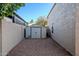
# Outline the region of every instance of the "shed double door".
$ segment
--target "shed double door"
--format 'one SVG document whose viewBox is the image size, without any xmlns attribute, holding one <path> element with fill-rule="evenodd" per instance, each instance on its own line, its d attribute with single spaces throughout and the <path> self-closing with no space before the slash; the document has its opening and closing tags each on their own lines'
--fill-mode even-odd
<svg viewBox="0 0 79 59">
<path fill-rule="evenodd" d="M 31 30 L 31 38 L 41 38 L 41 28 L 37 27 L 32 27 Z"/>
</svg>

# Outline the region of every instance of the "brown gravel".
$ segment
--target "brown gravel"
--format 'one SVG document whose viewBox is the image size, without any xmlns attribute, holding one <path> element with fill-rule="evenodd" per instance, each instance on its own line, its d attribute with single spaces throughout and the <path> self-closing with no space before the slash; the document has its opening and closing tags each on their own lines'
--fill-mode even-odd
<svg viewBox="0 0 79 59">
<path fill-rule="evenodd" d="M 59 45 L 51 39 L 26 39 L 21 42 L 14 48 L 8 53 L 8 56 L 70 56 L 70 54 L 66 51 Z"/>
</svg>

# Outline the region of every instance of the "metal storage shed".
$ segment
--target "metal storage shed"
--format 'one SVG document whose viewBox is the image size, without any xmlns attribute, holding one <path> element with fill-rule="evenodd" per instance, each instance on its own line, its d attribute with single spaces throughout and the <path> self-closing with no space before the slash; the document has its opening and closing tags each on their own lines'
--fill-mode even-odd
<svg viewBox="0 0 79 59">
<path fill-rule="evenodd" d="M 26 27 L 26 38 L 46 38 L 46 28 L 41 26 L 29 26 L 31 27 Z"/>
</svg>

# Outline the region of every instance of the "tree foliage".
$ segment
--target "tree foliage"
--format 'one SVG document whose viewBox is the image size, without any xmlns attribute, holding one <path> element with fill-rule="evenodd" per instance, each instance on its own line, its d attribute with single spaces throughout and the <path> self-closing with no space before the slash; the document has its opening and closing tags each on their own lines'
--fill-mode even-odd
<svg viewBox="0 0 79 59">
<path fill-rule="evenodd" d="M 44 17 L 40 16 L 37 20 L 36 23 L 37 25 L 44 26 L 44 28 L 47 24 L 47 19 Z"/>
<path fill-rule="evenodd" d="M 4 17 L 5 16 L 13 15 L 12 14 L 13 12 L 17 10 L 21 7 L 25 5 L 26 4 L 20 3 L 1 3 L 0 6 L 0 19 Z"/>
</svg>

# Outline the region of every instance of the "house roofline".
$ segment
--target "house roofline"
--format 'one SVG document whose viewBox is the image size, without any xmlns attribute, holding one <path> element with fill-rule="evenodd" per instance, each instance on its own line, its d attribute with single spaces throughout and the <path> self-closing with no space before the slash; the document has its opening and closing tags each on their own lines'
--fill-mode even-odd
<svg viewBox="0 0 79 59">
<path fill-rule="evenodd" d="M 17 16 L 19 18 L 26 23 L 27 23 L 24 19 L 19 16 L 16 12 L 13 12 L 13 14 Z"/>
<path fill-rule="evenodd" d="M 50 14 L 54 8 L 56 4 L 55 2 L 51 9 L 47 17 L 47 20 Z"/>
</svg>

